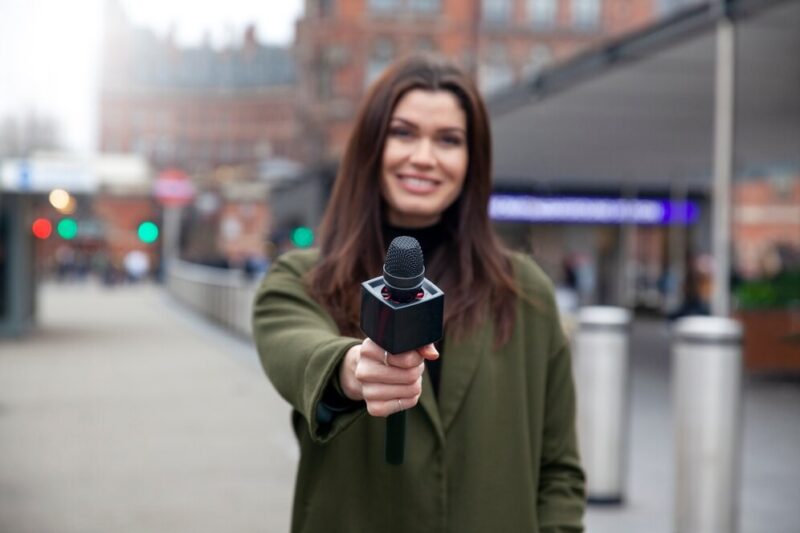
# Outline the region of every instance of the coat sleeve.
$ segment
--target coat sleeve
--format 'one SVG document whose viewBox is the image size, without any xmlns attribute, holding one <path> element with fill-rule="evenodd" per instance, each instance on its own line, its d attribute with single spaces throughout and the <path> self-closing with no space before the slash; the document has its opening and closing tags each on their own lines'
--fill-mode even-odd
<svg viewBox="0 0 800 533">
<path fill-rule="evenodd" d="M 357 338 L 341 336 L 332 318 L 308 293 L 303 282 L 303 274 L 312 263 L 306 256 L 290 253 L 277 260 L 257 291 L 253 308 L 253 336 L 263 368 L 277 390 L 305 420 L 311 437 L 316 442 L 325 444 L 367 411 L 364 407 L 336 415 L 328 424 L 320 423 L 317 413 L 322 396 L 332 383 L 335 371 L 349 348 L 362 342 Z"/>
<path fill-rule="evenodd" d="M 585 485 L 584 474 L 580 464 L 575 427 L 575 398 L 569 344 L 565 341 L 548 360 L 547 379 L 545 398 L 544 419 L 538 503 L 538 514 L 541 533 L 577 533 L 583 531 L 583 514 L 585 506 Z"/>
</svg>

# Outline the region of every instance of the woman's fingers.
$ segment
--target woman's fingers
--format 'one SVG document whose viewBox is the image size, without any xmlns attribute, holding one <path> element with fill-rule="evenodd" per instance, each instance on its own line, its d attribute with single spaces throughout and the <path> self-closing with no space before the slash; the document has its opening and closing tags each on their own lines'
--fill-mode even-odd
<svg viewBox="0 0 800 533">
<path fill-rule="evenodd" d="M 432 343 L 418 349 L 396 354 L 390 354 L 370 339 L 365 339 L 360 348 L 360 356 L 354 370 L 354 377 L 360 384 L 360 393 L 367 404 L 368 411 L 371 415 L 383 417 L 415 406 L 418 402 L 422 389 L 422 378 L 425 367 L 424 361 L 438 358 L 438 352 Z"/>
<path fill-rule="evenodd" d="M 384 363 L 384 361 L 391 366 L 402 368 L 410 368 L 418 366 L 424 359 L 433 360 L 439 357 L 439 354 L 433 343 L 426 345 L 414 350 L 396 354 L 389 353 L 374 342 L 368 338 L 362 344 L 362 348 L 361 355 L 378 362 Z"/>
<path fill-rule="evenodd" d="M 362 386 L 362 393 L 365 400 L 370 401 L 383 401 L 401 398 L 414 398 L 419 396 L 422 391 L 422 379 L 421 377 L 411 384 L 396 385 L 375 383 L 367 383 Z"/>
<path fill-rule="evenodd" d="M 367 402 L 367 409 L 370 415 L 378 417 L 386 417 L 395 413 L 414 407 L 418 401 L 418 397 L 412 398 L 397 398 L 383 401 L 379 400 L 370 402 Z"/>
<path fill-rule="evenodd" d="M 367 360 L 360 360 L 355 369 L 355 377 L 363 384 L 372 383 L 408 385 L 413 383 L 423 375 L 424 369 L 423 362 L 416 367 L 410 369 L 406 369 L 389 366 Z"/>
</svg>

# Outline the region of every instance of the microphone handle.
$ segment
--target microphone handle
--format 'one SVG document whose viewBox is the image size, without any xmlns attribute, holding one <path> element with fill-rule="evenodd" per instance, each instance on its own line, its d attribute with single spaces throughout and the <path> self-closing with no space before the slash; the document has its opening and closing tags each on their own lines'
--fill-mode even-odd
<svg viewBox="0 0 800 533">
<path fill-rule="evenodd" d="M 386 427 L 385 454 L 386 462 L 393 465 L 401 465 L 404 461 L 406 418 L 406 411 L 402 410 L 389 416 L 386 421 Z"/>
</svg>

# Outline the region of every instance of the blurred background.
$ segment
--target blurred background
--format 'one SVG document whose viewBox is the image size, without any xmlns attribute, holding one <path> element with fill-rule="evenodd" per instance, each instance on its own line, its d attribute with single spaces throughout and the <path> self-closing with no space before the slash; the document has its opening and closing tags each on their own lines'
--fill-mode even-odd
<svg viewBox="0 0 800 533">
<path fill-rule="evenodd" d="M 584 306 L 614 306 L 630 311 L 632 386 L 625 505 L 590 509 L 590 531 L 668 531 L 672 522 L 669 404 L 671 321 L 688 315 L 732 315 L 743 327 L 745 434 L 741 531 L 798 531 L 800 491 L 800 381 L 800 63 L 800 2 L 793 0 L 294 0 L 256 3 L 237 0 L 207 5 L 177 0 L 0 0 L 0 457 L 0 531 L 286 531 L 295 456 L 286 407 L 267 386 L 250 345 L 249 305 L 256 285 L 278 253 L 311 245 L 364 89 L 394 60 L 412 52 L 438 52 L 471 72 L 488 102 L 494 137 L 494 191 L 489 212 L 507 243 L 532 255 L 553 279 L 567 328 L 575 332 Z M 729 54 L 719 42 L 723 23 L 735 29 Z M 731 208 L 720 233 L 715 201 Z M 157 482 L 177 488 L 168 498 L 151 490 Z M 714 292 L 724 296 L 715 311 Z"/>
</svg>

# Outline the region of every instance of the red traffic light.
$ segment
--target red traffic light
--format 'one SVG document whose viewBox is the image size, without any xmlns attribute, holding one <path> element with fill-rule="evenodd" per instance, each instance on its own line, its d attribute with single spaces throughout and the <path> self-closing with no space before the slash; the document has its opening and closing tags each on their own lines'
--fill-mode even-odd
<svg viewBox="0 0 800 533">
<path fill-rule="evenodd" d="M 53 228 L 52 223 L 48 219 L 42 218 L 38 218 L 33 222 L 32 227 L 32 231 L 35 237 L 41 239 L 46 239 L 52 234 Z"/>
</svg>

